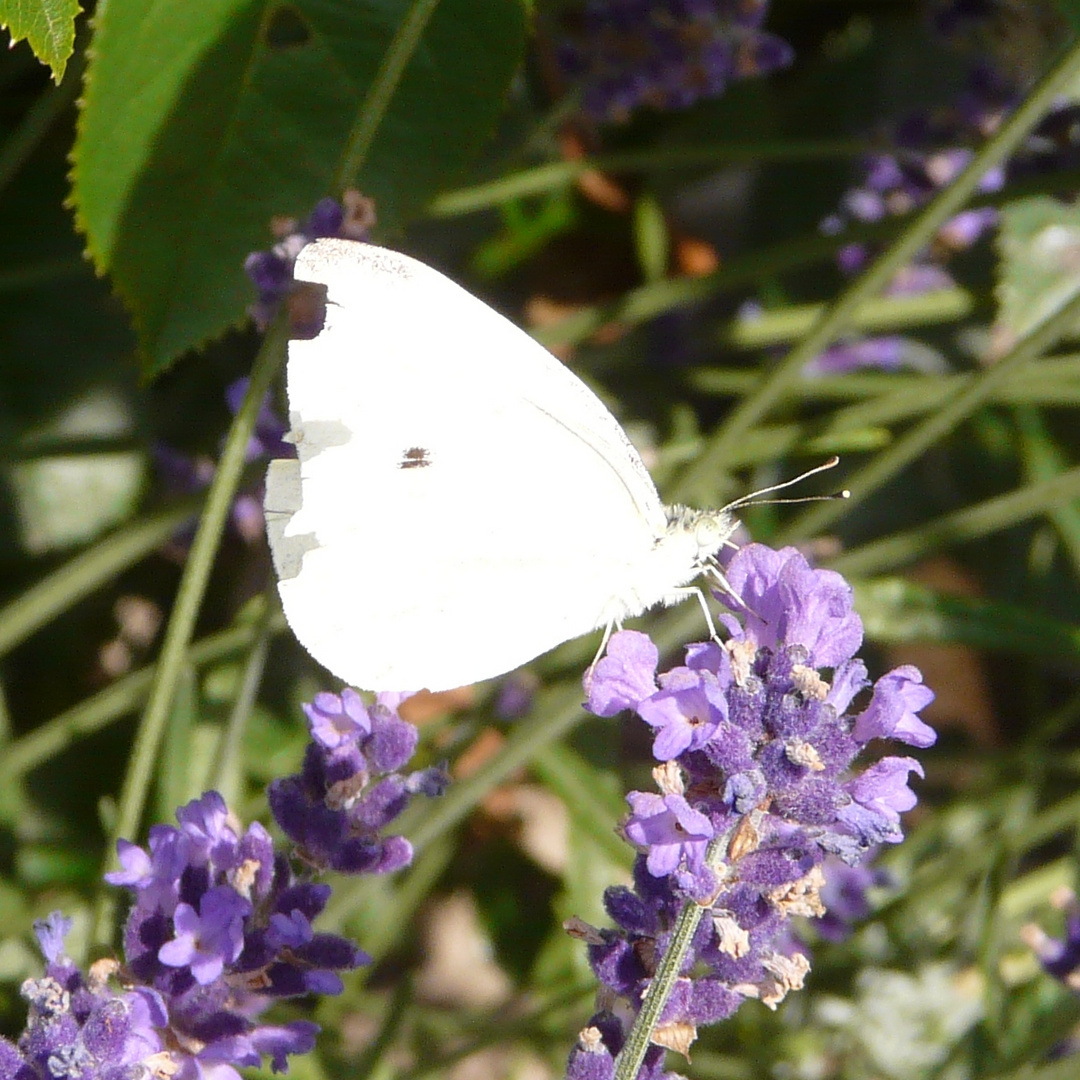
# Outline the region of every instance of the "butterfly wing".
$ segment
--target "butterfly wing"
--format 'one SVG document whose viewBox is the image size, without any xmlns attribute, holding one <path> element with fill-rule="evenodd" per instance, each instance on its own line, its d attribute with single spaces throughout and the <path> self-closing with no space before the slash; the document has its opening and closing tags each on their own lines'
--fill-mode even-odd
<svg viewBox="0 0 1080 1080">
<path fill-rule="evenodd" d="M 448 688 L 502 673 L 618 614 L 612 607 L 663 531 L 667 519 L 652 482 L 621 428 L 591 391 L 521 330 L 436 271 L 398 253 L 343 240 L 320 240 L 304 249 L 297 262 L 296 276 L 327 285 L 327 321 L 317 339 L 291 342 L 288 369 L 290 420 L 299 460 L 273 462 L 268 479 L 266 502 L 269 535 L 286 616 L 299 639 L 331 672 L 366 689 Z"/>
</svg>

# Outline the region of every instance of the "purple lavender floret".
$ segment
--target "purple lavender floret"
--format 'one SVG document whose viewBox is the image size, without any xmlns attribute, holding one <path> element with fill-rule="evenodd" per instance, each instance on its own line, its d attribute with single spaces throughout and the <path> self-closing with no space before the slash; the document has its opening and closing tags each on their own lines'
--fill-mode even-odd
<svg viewBox="0 0 1080 1080">
<path fill-rule="evenodd" d="M 400 718 L 396 710 L 402 694 L 380 694 L 373 705 L 367 706 L 356 692 L 347 688 L 340 696 L 322 692 L 306 710 L 311 736 L 301 773 L 271 782 L 267 794 L 276 822 L 297 846 L 301 857 L 312 865 L 345 873 L 388 873 L 409 864 L 413 848 L 403 837 L 380 835 L 418 793 L 437 795 L 443 791 L 449 779 L 440 767 L 405 774 L 400 771 L 412 756 L 419 736 L 415 728 Z"/>
<path fill-rule="evenodd" d="M 282 302 L 289 300 L 291 336 L 298 338 L 313 338 L 321 331 L 324 313 L 321 304 L 298 292 L 293 276 L 293 268 L 297 255 L 311 241 L 325 237 L 340 237 L 366 241 L 375 221 L 374 203 L 352 190 L 345 192 L 341 202 L 331 198 L 322 198 L 303 223 L 288 218 L 275 223 L 275 232 L 280 239 L 269 250 L 253 252 L 245 259 L 244 269 L 257 290 L 258 298 L 249 311 L 258 329 L 264 332 L 273 320 Z"/>
<path fill-rule="evenodd" d="M 1080 904 L 1075 893 L 1065 886 L 1054 891 L 1050 897 L 1050 905 L 1064 913 L 1064 936 L 1060 938 L 1049 937 L 1037 924 L 1026 924 L 1021 931 L 1022 939 L 1036 955 L 1046 972 L 1058 980 L 1075 993 L 1080 993 Z"/>
<path fill-rule="evenodd" d="M 563 43 L 558 58 L 565 74 L 580 85 L 584 112 L 599 122 L 624 122 L 640 105 L 662 110 L 687 108 L 700 99 L 718 97 L 732 81 L 773 72 L 790 64 L 794 53 L 785 41 L 761 29 L 768 9 L 767 0 L 587 0 L 580 35 Z"/>
<path fill-rule="evenodd" d="M 870 686 L 863 663 L 856 656 L 864 635 L 849 586 L 837 572 L 812 568 L 798 551 L 751 544 L 737 551 L 724 570 L 732 592 L 716 595 L 731 611 L 722 618 L 729 640 L 688 646 L 685 665 L 657 674 L 658 651 L 645 634 L 621 630 L 585 680 L 589 709 L 604 716 L 631 708 L 655 729 L 656 792 L 631 792 L 623 835 L 638 849 L 633 889 L 609 888 L 604 904 L 616 927 L 606 931 L 575 923 L 573 931 L 587 942 L 592 969 L 607 991 L 638 1009 L 683 903 L 691 900 L 707 909 L 658 1028 L 665 1045 L 678 1046 L 685 1033 L 727 1017 L 751 996 L 773 1007 L 804 980 L 810 960 L 791 932 L 791 916 L 824 916 L 829 876 L 844 877 L 877 845 L 901 840 L 900 815 L 916 804 L 908 776 L 923 769 L 912 757 L 884 756 L 859 773 L 851 770 L 856 758 L 874 740 L 889 739 L 922 748 L 932 744 L 936 735 L 917 715 L 934 699 L 915 668 L 903 666 L 877 680 L 863 707 L 856 705 Z M 571 1055 L 568 1077 L 606 1077 L 624 1036 L 620 1024 L 602 1016 L 593 1020 Z"/>
</svg>

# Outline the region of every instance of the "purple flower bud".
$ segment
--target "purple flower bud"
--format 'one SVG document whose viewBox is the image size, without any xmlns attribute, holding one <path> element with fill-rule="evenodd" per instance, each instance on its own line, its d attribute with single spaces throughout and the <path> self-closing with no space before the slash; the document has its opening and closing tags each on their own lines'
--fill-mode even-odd
<svg viewBox="0 0 1080 1080">
<path fill-rule="evenodd" d="M 305 236 L 311 239 L 326 237 L 333 237 L 338 235 L 344 221 L 344 209 L 340 203 L 333 199 L 327 197 L 318 202 L 309 216 L 302 230 Z"/>
<path fill-rule="evenodd" d="M 52 912 L 47 918 L 34 921 L 33 928 L 41 951 L 50 964 L 71 963 L 64 958 L 64 940 L 73 927 L 73 920 L 64 916 L 59 912 Z"/>
<path fill-rule="evenodd" d="M 258 1054 L 270 1056 L 272 1072 L 283 1073 L 288 1071 L 287 1055 L 307 1054 L 314 1049 L 316 1037 L 320 1029 L 318 1025 L 309 1021 L 297 1020 L 283 1026 L 261 1026 L 251 1036 L 252 1045 Z"/>
<path fill-rule="evenodd" d="M 235 866 L 238 841 L 236 834 L 228 824 L 228 811 L 223 798 L 215 790 L 204 794 L 201 798 L 193 800 L 178 810 L 176 815 L 183 834 L 192 843 L 188 855 L 189 860 L 205 860 L 220 868 Z"/>
<path fill-rule="evenodd" d="M 370 742 L 364 749 L 370 760 L 373 771 L 381 773 L 389 773 L 401 768 L 412 758 L 418 744 L 419 734 L 416 728 L 385 708 L 377 706 L 372 715 L 372 730 Z"/>
</svg>

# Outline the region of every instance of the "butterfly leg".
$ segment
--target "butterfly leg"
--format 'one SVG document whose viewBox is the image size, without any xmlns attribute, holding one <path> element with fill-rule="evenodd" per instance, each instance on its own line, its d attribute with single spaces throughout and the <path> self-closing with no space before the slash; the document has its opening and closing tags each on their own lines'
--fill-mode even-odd
<svg viewBox="0 0 1080 1080">
<path fill-rule="evenodd" d="M 733 588 L 717 563 L 713 562 L 705 566 L 705 572 L 715 578 L 723 591 L 729 596 L 747 613 L 756 617 L 767 624 L 768 620 L 754 611 Z"/>
<path fill-rule="evenodd" d="M 722 642 L 717 632 L 711 613 L 708 608 L 704 592 L 696 586 L 686 586 L 672 590 L 665 599 L 665 603 L 679 602 L 684 599 L 693 596 L 697 599 L 702 611 L 709 630 L 711 639 L 722 645 Z"/>
</svg>

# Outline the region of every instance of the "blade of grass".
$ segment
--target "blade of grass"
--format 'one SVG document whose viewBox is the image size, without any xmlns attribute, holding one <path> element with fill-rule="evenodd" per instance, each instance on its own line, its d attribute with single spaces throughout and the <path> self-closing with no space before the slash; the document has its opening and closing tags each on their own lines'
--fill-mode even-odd
<svg viewBox="0 0 1080 1080">
<path fill-rule="evenodd" d="M 1029 406 L 1016 410 L 1016 417 L 1021 439 L 1021 455 L 1027 477 L 1033 481 L 1047 480 L 1063 472 L 1067 466 L 1065 458 L 1050 434 L 1039 411 Z M 1080 573 L 1080 505 L 1073 503 L 1065 503 L 1049 510 L 1048 514 L 1068 554 L 1075 573 Z"/>
<path fill-rule="evenodd" d="M 749 162 L 796 162 L 858 158 L 874 148 L 868 140 L 800 140 L 736 143 L 680 147 L 663 147 L 655 150 L 606 154 L 574 160 L 550 162 L 465 188 L 441 194 L 429 205 L 428 214 L 438 218 L 453 217 L 496 207 L 509 200 L 544 194 L 566 187 L 588 171 L 625 172 Z"/>
<path fill-rule="evenodd" d="M 932 401 L 955 392 L 978 374 L 964 373 L 941 375 L 860 372 L 837 376 L 817 376 L 800 381 L 783 398 L 783 402 L 864 402 L 872 409 L 884 409 L 880 417 L 888 420 L 894 407 L 897 419 L 926 410 L 928 398 Z M 1080 355 L 1064 355 L 1043 359 L 1021 371 L 1013 370 L 1004 381 L 993 388 L 992 401 L 1013 404 L 1052 404 L 1059 398 L 1068 406 L 1080 392 Z M 758 373 L 742 368 L 701 368 L 687 373 L 688 384 L 698 392 L 738 397 L 748 392 L 758 381 Z M 879 416 L 872 412 L 873 421 L 878 422 Z M 922 402 L 922 408 L 914 408 L 916 402 Z M 893 400 L 904 404 L 893 406 Z"/>
<path fill-rule="evenodd" d="M 852 315 L 851 329 L 863 332 L 877 332 L 895 329 L 906 329 L 920 325 L 956 322 L 971 315 L 976 306 L 975 297 L 968 291 L 958 287 L 938 290 L 917 296 L 879 297 L 868 300 Z M 755 349 L 790 342 L 809 332 L 825 311 L 825 304 L 808 304 L 767 311 L 753 317 L 734 320 L 721 329 L 719 337 L 722 344 L 741 349 Z"/>
<path fill-rule="evenodd" d="M 267 593 L 263 606 L 263 611 L 256 624 L 250 650 L 246 662 L 241 683 L 227 722 L 222 733 L 209 786 L 221 793 L 227 803 L 231 803 L 239 795 L 240 757 L 244 732 L 253 710 L 264 672 L 275 620 L 283 618 L 275 592 Z"/>
<path fill-rule="evenodd" d="M 1036 327 L 1007 354 L 944 401 L 934 413 L 908 432 L 891 447 L 846 480 L 852 497 L 844 502 L 818 503 L 784 530 L 784 536 L 810 536 L 822 530 L 854 504 L 862 501 L 947 434 L 989 399 L 996 387 L 1002 384 L 1013 372 L 1022 370 L 1069 332 L 1080 318 L 1080 295 Z"/>
</svg>

